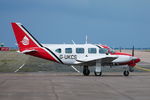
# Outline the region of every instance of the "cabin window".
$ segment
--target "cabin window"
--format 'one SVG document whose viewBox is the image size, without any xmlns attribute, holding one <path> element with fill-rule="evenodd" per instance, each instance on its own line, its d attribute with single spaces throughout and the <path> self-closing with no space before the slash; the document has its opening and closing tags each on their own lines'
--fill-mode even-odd
<svg viewBox="0 0 150 100">
<path fill-rule="evenodd" d="M 76 53 L 84 53 L 84 48 L 76 48 Z"/>
<path fill-rule="evenodd" d="M 104 48 L 99 48 L 99 53 L 105 54 L 103 53 L 108 53 L 108 50 Z"/>
<path fill-rule="evenodd" d="M 96 53 L 97 52 L 96 48 L 88 48 L 88 53 Z"/>
<path fill-rule="evenodd" d="M 60 53 L 61 53 L 61 49 L 59 48 L 55 50 L 55 52 Z"/>
<path fill-rule="evenodd" d="M 72 53 L 72 48 L 65 48 L 65 53 Z"/>
</svg>

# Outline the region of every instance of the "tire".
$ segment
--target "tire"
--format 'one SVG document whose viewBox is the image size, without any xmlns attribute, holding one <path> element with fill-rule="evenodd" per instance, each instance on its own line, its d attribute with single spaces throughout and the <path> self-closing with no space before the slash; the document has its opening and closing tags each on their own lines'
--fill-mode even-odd
<svg viewBox="0 0 150 100">
<path fill-rule="evenodd" d="M 123 75 L 124 73 L 124 76 L 129 76 L 129 71 L 124 71 Z"/>
<path fill-rule="evenodd" d="M 85 76 L 89 76 L 90 72 L 90 70 L 89 69 L 85 69 L 84 71 L 83 69 L 83 75 Z"/>
<path fill-rule="evenodd" d="M 102 76 L 102 72 L 98 72 L 94 71 L 95 76 Z"/>
</svg>

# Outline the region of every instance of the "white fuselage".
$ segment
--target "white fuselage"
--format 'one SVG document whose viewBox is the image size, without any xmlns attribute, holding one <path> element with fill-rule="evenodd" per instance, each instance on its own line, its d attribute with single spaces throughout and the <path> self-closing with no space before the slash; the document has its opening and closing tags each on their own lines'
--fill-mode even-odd
<svg viewBox="0 0 150 100">
<path fill-rule="evenodd" d="M 84 59 L 84 60 L 99 58 L 101 55 L 101 57 L 104 56 L 110 56 L 110 54 L 108 55 L 106 55 L 107 52 L 105 48 L 98 47 L 97 45 L 93 44 L 41 44 L 44 46 L 50 49 L 64 64 L 75 65 L 75 64 L 79 64 L 82 63 L 77 60 L 81 60 Z M 133 59 L 132 58 L 131 56 L 123 55 L 117 55 L 117 60 L 116 58 L 113 62 L 112 60 L 112 63 L 122 63 L 127 62 Z M 90 48 L 91 50 L 91 48 L 96 50 L 96 52 L 94 51 L 89 51 Z M 81 49 L 81 48 L 83 49 L 79 52 L 78 53 L 77 49 Z M 99 49 L 103 49 L 103 52 L 99 52 L 102 51 Z M 69 49 L 68 51 L 65 49 Z"/>
<path fill-rule="evenodd" d="M 99 53 L 100 48 L 95 45 L 91 44 L 41 44 L 44 46 L 48 48 L 54 53 L 55 53 L 60 60 L 65 64 L 80 64 L 81 62 L 76 61 L 79 59 L 83 59 L 88 58 L 86 59 L 93 58 L 98 58 L 100 56 L 106 56 L 106 55 L 105 51 L 104 53 Z M 93 48 L 93 50 L 97 49 L 96 50 L 96 52 L 94 51 L 88 51 L 90 50 L 88 49 Z M 69 48 L 73 49 L 70 51 L 65 50 L 67 49 L 71 49 Z M 81 49 L 82 48 L 84 49 L 77 51 L 77 49 Z M 61 48 L 61 52 L 57 52 L 60 50 Z"/>
</svg>

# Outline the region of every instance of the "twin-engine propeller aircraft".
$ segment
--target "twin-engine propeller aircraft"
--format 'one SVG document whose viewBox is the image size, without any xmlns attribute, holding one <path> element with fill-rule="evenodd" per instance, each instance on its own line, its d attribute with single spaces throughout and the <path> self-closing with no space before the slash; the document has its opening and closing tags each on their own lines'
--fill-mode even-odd
<svg viewBox="0 0 150 100">
<path fill-rule="evenodd" d="M 89 66 L 94 66 L 95 68 L 95 72 L 94 70 L 95 76 L 101 76 L 102 74 L 102 66 L 110 66 L 122 64 L 126 64 L 130 62 L 134 62 L 134 64 L 137 63 L 137 58 L 140 62 L 140 59 L 136 57 L 134 57 L 128 54 L 123 54 L 125 55 L 119 54 L 120 55 L 111 53 L 108 49 L 101 45 L 89 44 L 40 44 L 26 29 L 22 24 L 18 23 L 11 23 L 12 25 L 13 30 L 18 44 L 19 50 L 21 53 L 29 55 L 34 56 L 52 61 L 63 64 L 70 65 L 78 65 L 83 66 L 83 75 L 88 76 L 90 73 Z M 129 69 L 127 65 L 126 68 L 123 73 L 125 77 L 129 75 Z"/>
</svg>

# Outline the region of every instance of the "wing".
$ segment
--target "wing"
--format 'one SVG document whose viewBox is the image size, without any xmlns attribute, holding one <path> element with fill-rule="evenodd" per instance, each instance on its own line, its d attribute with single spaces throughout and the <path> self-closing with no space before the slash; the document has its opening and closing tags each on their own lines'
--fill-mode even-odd
<svg viewBox="0 0 150 100">
<path fill-rule="evenodd" d="M 75 60 L 81 63 L 89 63 L 87 64 L 99 62 L 102 64 L 108 64 L 113 63 L 111 62 L 117 58 L 119 57 L 115 55 L 106 55 L 106 56 L 92 57 L 87 57 L 80 59 Z"/>
</svg>

